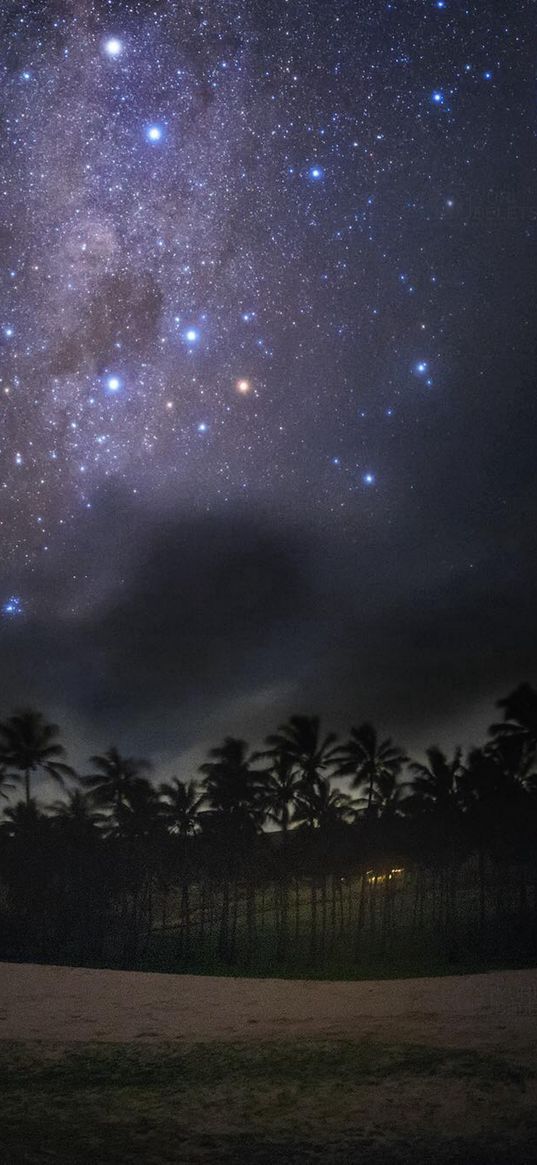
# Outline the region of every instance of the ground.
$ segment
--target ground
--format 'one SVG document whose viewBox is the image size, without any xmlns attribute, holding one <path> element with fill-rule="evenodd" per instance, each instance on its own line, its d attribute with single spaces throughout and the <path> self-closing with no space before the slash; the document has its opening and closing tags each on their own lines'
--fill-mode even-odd
<svg viewBox="0 0 537 1165">
<path fill-rule="evenodd" d="M 260 1165 L 315 1162 L 366 1165 L 409 1162 L 459 1162 L 468 1165 L 526 1165 L 537 1160 L 537 984 L 537 971 L 415 980 L 349 983 L 202 978 L 3 964 L 0 968 L 2 1116 L 0 1123 L 0 1159 L 4 1165 L 90 1165 L 230 1163 Z"/>
</svg>

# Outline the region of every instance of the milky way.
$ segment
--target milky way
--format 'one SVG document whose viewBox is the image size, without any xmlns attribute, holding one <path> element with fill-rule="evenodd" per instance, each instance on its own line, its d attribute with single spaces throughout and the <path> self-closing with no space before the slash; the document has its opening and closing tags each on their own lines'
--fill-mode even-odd
<svg viewBox="0 0 537 1165">
<path fill-rule="evenodd" d="M 398 582 L 415 594 L 476 573 L 490 577 L 492 525 L 498 530 L 501 557 L 508 552 L 510 515 L 519 511 L 535 482 L 531 436 L 535 243 L 536 112 L 533 55 L 534 4 L 489 4 L 438 0 L 323 2 L 87 3 L 4 3 L 2 20 L 3 158 L 0 291 L 2 611 L 5 627 L 58 610 L 58 588 L 42 578 L 63 579 L 69 614 L 87 610 L 88 591 L 72 561 L 95 543 L 91 516 L 117 488 L 123 501 L 168 513 L 262 511 L 338 540 L 352 553 L 374 543 L 393 554 L 389 573 L 396 576 L 403 545 L 415 547 Z M 118 583 L 102 561 L 91 565 L 90 606 Z M 500 584 L 517 568 L 507 563 Z"/>
</svg>

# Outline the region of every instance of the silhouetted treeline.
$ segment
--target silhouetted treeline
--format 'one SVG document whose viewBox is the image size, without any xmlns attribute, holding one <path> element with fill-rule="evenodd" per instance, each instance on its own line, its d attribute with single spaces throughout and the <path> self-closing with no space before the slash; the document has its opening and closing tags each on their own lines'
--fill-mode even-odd
<svg viewBox="0 0 537 1165">
<path fill-rule="evenodd" d="M 421 764 L 367 723 L 352 729 L 346 739 L 323 733 L 318 717 L 294 715 L 255 751 L 233 736 L 211 750 L 196 779 L 157 784 L 148 761 L 123 756 L 113 747 L 91 758 L 89 775 L 77 775 L 68 764 L 58 728 L 32 709 L 17 712 L 0 724 L 0 795 L 6 799 L 0 829 L 0 958 L 161 969 L 213 969 L 238 967 L 250 971 L 350 972 L 369 965 L 418 969 L 422 962 L 461 965 L 509 959 L 532 960 L 537 952 L 537 693 L 525 683 L 499 703 L 501 719 L 491 726 L 486 743 L 463 756 L 459 748 L 450 756 L 431 746 Z M 37 803 L 34 779 L 41 774 L 57 781 L 62 796 L 51 805 Z"/>
</svg>

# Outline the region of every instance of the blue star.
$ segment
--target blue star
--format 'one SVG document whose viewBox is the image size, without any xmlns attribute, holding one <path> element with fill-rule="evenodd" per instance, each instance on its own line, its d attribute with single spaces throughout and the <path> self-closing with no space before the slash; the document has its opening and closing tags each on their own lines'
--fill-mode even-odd
<svg viewBox="0 0 537 1165">
<path fill-rule="evenodd" d="M 320 181 L 324 176 L 324 169 L 320 165 L 316 164 L 311 166 L 308 172 L 309 178 L 314 181 Z"/>
<path fill-rule="evenodd" d="M 9 339 L 13 337 L 14 333 L 14 330 L 12 326 L 8 325 L 3 328 L 5 337 Z"/>
<path fill-rule="evenodd" d="M 194 345 L 199 341 L 200 337 L 199 330 L 193 327 L 190 327 L 185 331 L 184 336 L 185 341 L 190 345 Z"/>
<path fill-rule="evenodd" d="M 372 472 L 367 472 L 363 474 L 362 479 L 363 483 L 367 486 L 372 486 L 375 482 L 375 476 Z"/>
<path fill-rule="evenodd" d="M 146 139 L 152 144 L 157 144 L 161 142 L 164 134 L 163 128 L 157 124 L 152 124 L 146 127 Z"/>
<path fill-rule="evenodd" d="M 202 421 L 198 424 L 197 429 L 200 434 L 207 432 L 208 428 L 208 427 L 207 423 Z"/>
<path fill-rule="evenodd" d="M 105 383 L 107 391 L 114 394 L 120 391 L 123 385 L 122 379 L 116 374 L 111 374 L 106 377 Z"/>
<path fill-rule="evenodd" d="M 123 50 L 123 44 L 117 37 L 111 37 L 104 43 L 104 50 L 107 56 L 113 59 L 119 58 Z"/>
<path fill-rule="evenodd" d="M 434 90 L 431 96 L 431 99 L 434 104 L 439 105 L 443 104 L 445 99 L 443 92 L 439 90 Z"/>
<path fill-rule="evenodd" d="M 338 466 L 340 465 L 340 458 L 338 457 L 333 457 L 332 460 L 332 464 Z"/>
<path fill-rule="evenodd" d="M 16 596 L 12 596 L 2 605 L 2 613 L 8 617 L 14 617 L 22 614 L 23 609 L 20 597 Z"/>
<path fill-rule="evenodd" d="M 428 370 L 428 362 L 423 360 L 420 361 L 415 364 L 415 370 L 416 374 L 422 376 L 426 374 Z"/>
<path fill-rule="evenodd" d="M 488 80 L 492 80 L 494 74 L 490 71 L 488 70 L 483 73 L 483 78 L 488 81 Z"/>
</svg>

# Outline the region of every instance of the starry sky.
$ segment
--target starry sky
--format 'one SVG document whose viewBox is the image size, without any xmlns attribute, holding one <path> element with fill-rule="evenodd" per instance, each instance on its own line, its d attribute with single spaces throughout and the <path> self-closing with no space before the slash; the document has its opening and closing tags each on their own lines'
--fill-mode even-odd
<svg viewBox="0 0 537 1165">
<path fill-rule="evenodd" d="M 517 681 L 536 677 L 535 437 L 536 143 L 535 8 L 531 0 L 392 0 L 217 0 L 205 3 L 5 0 L 1 14 L 0 437 L 0 621 L 3 710 L 30 700 L 61 721 L 86 754 L 113 739 L 126 749 L 149 752 L 175 767 L 226 731 L 254 738 L 291 711 L 320 711 L 341 730 L 370 716 L 408 745 L 468 739 L 490 720 L 490 704 Z"/>
</svg>

